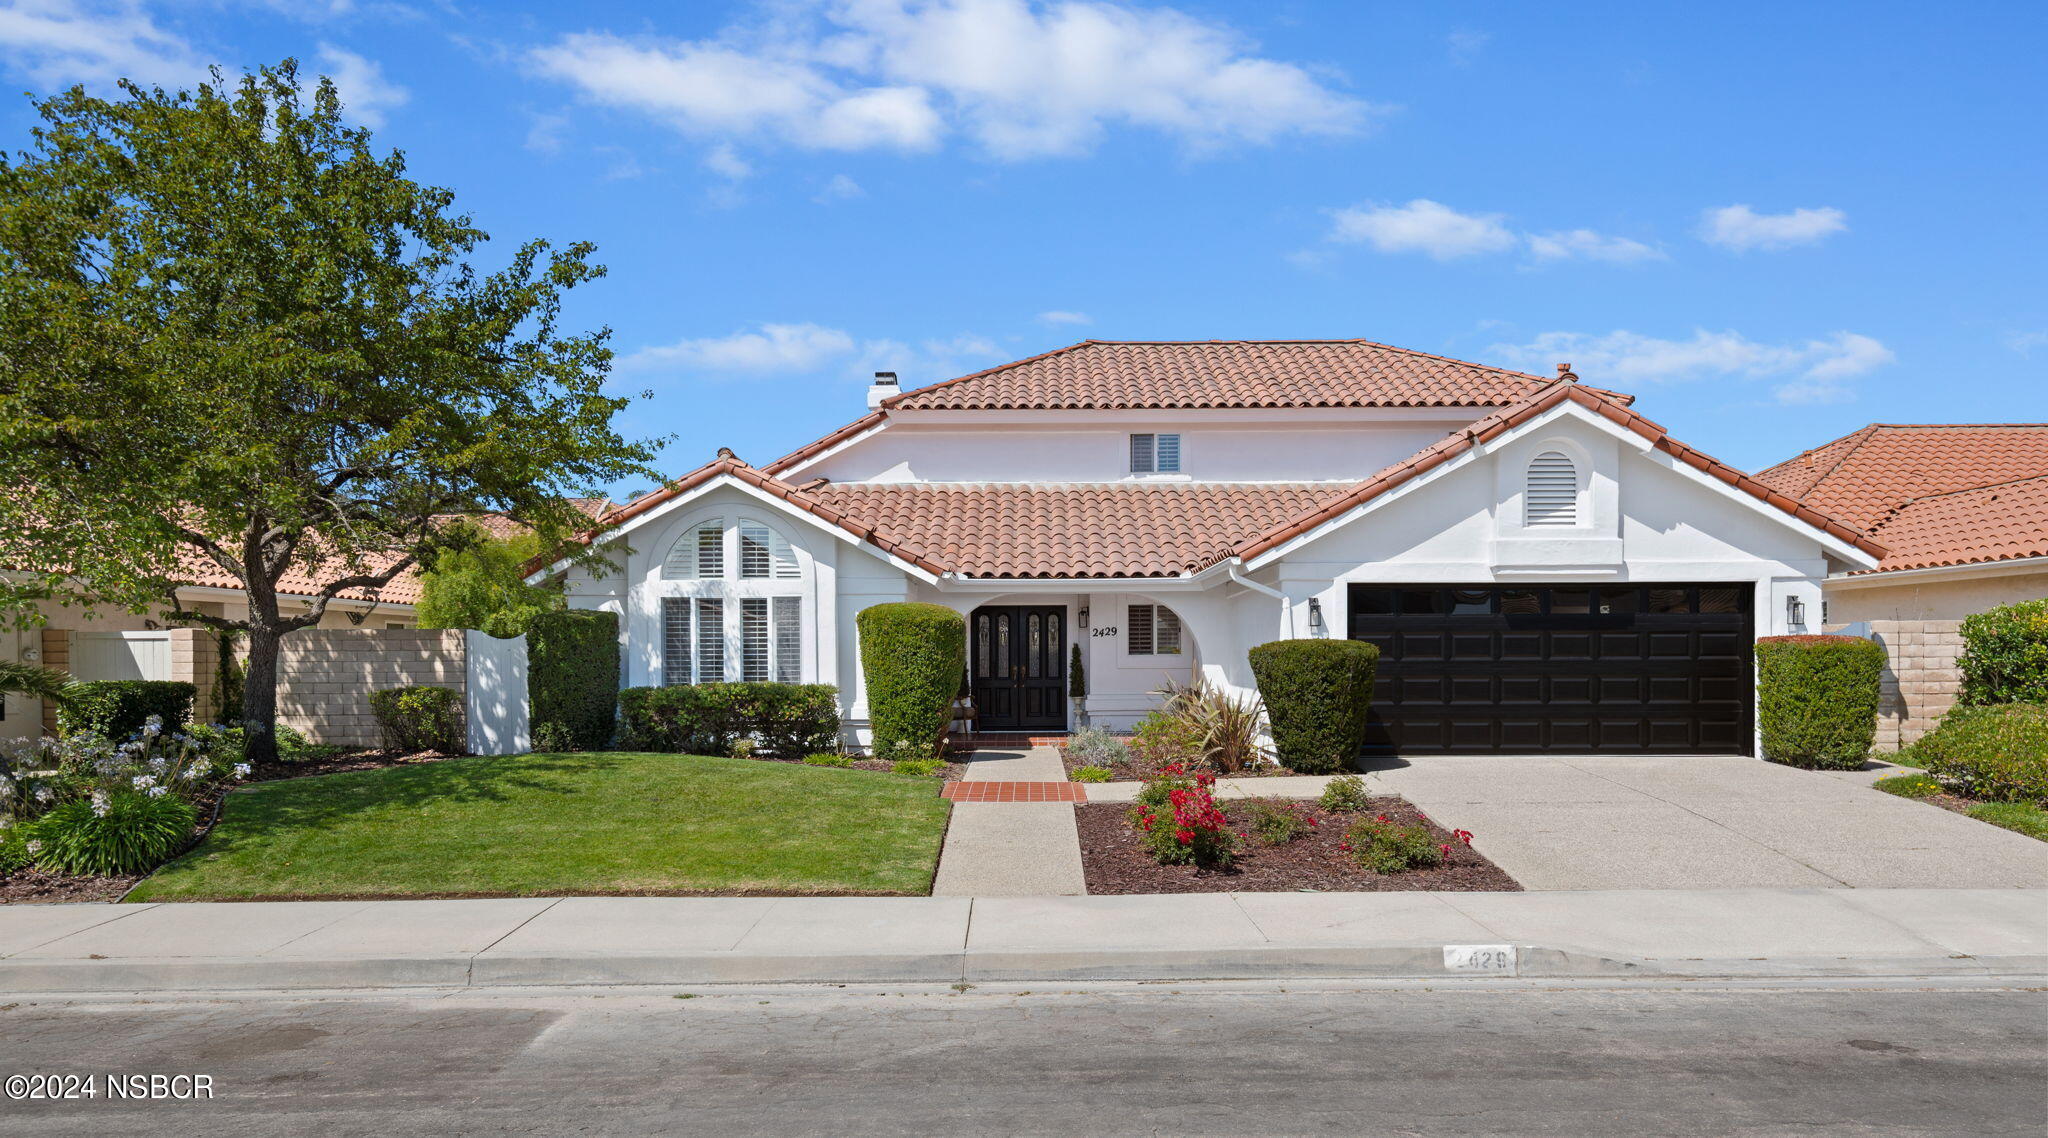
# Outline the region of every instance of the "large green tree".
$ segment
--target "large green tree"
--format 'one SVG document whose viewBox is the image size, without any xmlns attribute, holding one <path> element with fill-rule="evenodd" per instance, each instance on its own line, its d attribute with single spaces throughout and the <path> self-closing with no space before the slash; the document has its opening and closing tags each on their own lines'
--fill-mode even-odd
<svg viewBox="0 0 2048 1138">
<path fill-rule="evenodd" d="M 292 62 L 174 93 L 124 83 L 116 100 L 75 89 L 37 104 L 42 120 L 25 152 L 0 158 L 0 553 L 13 594 L 172 613 L 172 619 L 248 634 L 244 713 L 252 757 L 271 758 L 279 639 L 318 623 L 335 598 L 367 597 L 466 534 L 434 520 L 450 513 L 500 511 L 532 525 L 545 542 L 586 522 L 566 499 L 581 488 L 647 472 L 652 444 L 624 440 L 611 424 L 625 400 L 605 394 L 609 331 L 571 332 L 560 327 L 564 291 L 602 275 L 589 244 L 524 243 L 492 272 L 469 263 L 488 236 L 454 208 L 451 192 L 409 180 L 402 153 L 374 153 L 369 132 L 345 125 L 334 85 L 323 79 L 307 90 Z M 246 620 L 184 611 L 175 588 L 195 567 L 239 581 L 250 601 Z M 287 572 L 315 580 L 312 597 L 279 594 Z"/>
<path fill-rule="evenodd" d="M 543 551 L 537 534 L 525 533 L 499 540 L 477 530 L 474 542 L 438 550 L 422 572 L 421 595 L 415 608 L 420 628 L 475 628 L 501 638 L 522 635 L 535 616 L 566 606 L 561 588 L 555 584 L 527 585 L 528 564 Z M 472 522 L 458 521 L 451 524 L 475 528 Z"/>
</svg>

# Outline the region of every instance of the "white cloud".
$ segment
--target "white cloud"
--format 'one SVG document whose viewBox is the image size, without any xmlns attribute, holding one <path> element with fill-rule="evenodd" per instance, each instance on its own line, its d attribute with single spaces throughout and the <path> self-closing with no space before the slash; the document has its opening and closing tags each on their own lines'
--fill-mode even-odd
<svg viewBox="0 0 2048 1138">
<path fill-rule="evenodd" d="M 833 175 L 812 199 L 821 203 L 854 199 L 865 195 L 865 191 L 854 179 L 842 173 Z"/>
<path fill-rule="evenodd" d="M 1832 207 L 1798 208 L 1783 214 L 1758 214 L 1746 203 L 1704 210 L 1700 231 L 1701 239 L 1711 244 L 1738 251 L 1760 250 L 1773 251 L 1815 243 L 1833 234 L 1847 229 L 1845 212 Z"/>
<path fill-rule="evenodd" d="M 860 340 L 844 330 L 808 323 L 766 323 L 722 337 L 687 339 L 671 345 L 644 348 L 619 360 L 622 372 L 669 372 L 709 378 L 763 378 L 815 374 L 865 378 L 875 371 L 897 371 L 906 387 L 966 373 L 1003 357 L 1002 349 L 985 337 L 967 333 L 947 339 L 925 339 L 914 345 L 888 338 Z"/>
<path fill-rule="evenodd" d="M 2030 356 L 2036 348 L 2048 347 L 2048 331 L 2035 330 L 2010 333 L 2005 341 L 2008 348 L 2024 356 Z"/>
<path fill-rule="evenodd" d="M 343 105 L 343 115 L 373 130 L 386 124 L 386 111 L 405 105 L 410 99 L 409 90 L 386 79 L 378 63 L 329 43 L 321 43 L 319 47 L 320 71 L 334 81 Z"/>
<path fill-rule="evenodd" d="M 736 153 L 731 146 L 722 144 L 713 148 L 704 158 L 704 166 L 714 173 L 730 181 L 741 181 L 751 176 L 754 168 Z"/>
<path fill-rule="evenodd" d="M 1537 260 L 1554 260 L 1579 258 L 1620 263 L 1667 259 L 1662 250 L 1627 238 L 1605 235 L 1584 228 L 1565 231 L 1526 235 L 1528 250 Z"/>
<path fill-rule="evenodd" d="M 1381 253 L 1422 253 L 1441 260 L 1514 249 L 1518 239 L 1503 223 L 1503 214 L 1464 214 L 1433 200 L 1415 199 L 1403 206 L 1380 204 L 1335 210 L 1330 240 L 1342 243 L 1367 243 Z"/>
<path fill-rule="evenodd" d="M 158 26 L 137 0 L 16 0 L 0 9 L 0 59 L 43 89 L 58 88 L 80 83 L 99 89 L 111 88 L 117 79 L 127 78 L 147 86 L 192 87 L 207 77 L 205 63 L 185 39 Z"/>
<path fill-rule="evenodd" d="M 1452 31 L 1445 39 L 1452 63 L 1462 67 L 1470 64 L 1491 40 L 1491 34 L 1483 31 L 1464 29 Z"/>
<path fill-rule="evenodd" d="M 1782 403 L 1842 402 L 1854 395 L 1847 381 L 1895 361 L 1894 352 L 1872 337 L 1844 331 L 1827 338 L 1780 345 L 1758 343 L 1734 331 L 1709 332 L 1701 328 L 1688 340 L 1667 340 L 1619 330 L 1602 335 L 1562 332 L 1542 333 L 1526 344 L 1495 344 L 1489 351 L 1531 372 L 1544 373 L 1557 362 L 1568 361 L 1587 382 L 1624 388 L 1633 383 L 1677 382 L 1718 377 L 1776 381 L 1772 393 Z"/>
<path fill-rule="evenodd" d="M 653 114 L 696 136 L 768 139 L 810 149 L 932 149 L 948 135 L 965 135 L 994 157 L 1013 159 L 1084 153 L 1114 124 L 1157 130 L 1199 149 L 1234 142 L 1265 142 L 1291 134 L 1338 134 L 1363 128 L 1376 108 L 1332 89 L 1301 66 L 1254 55 L 1231 29 L 1175 11 L 1105 2 L 1030 3 L 1026 0 L 850 0 L 828 7 L 784 9 L 763 28 L 733 29 L 708 40 L 629 39 L 603 32 L 573 34 L 529 53 L 537 72 L 575 85 L 592 101 Z"/>
<path fill-rule="evenodd" d="M 1040 322 L 1052 325 L 1087 325 L 1093 322 L 1087 314 L 1074 311 L 1053 310 L 1039 313 L 1037 318 Z"/>
</svg>

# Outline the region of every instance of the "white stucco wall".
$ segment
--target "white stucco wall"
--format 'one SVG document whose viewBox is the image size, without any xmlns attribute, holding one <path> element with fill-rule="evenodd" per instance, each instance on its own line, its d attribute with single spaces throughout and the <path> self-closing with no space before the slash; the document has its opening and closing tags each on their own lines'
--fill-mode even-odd
<svg viewBox="0 0 2048 1138">
<path fill-rule="evenodd" d="M 992 415 L 982 424 L 902 416 L 880 432 L 784 474 L 796 482 L 821 475 L 834 481 L 927 482 L 1025 481 L 1082 482 L 1129 480 L 1127 435 L 1136 432 L 1175 432 L 1181 435 L 1183 477 L 1205 481 L 1358 481 L 1434 442 L 1474 417 L 1478 412 L 1457 412 L 1425 418 L 1395 413 L 1392 418 L 1362 419 L 1359 413 L 1334 409 L 1322 414 L 1261 423 L 1241 421 L 1241 413 L 1180 412 L 1171 417 L 1140 418 L 1096 413 L 1044 413 L 1034 417 Z"/>
</svg>

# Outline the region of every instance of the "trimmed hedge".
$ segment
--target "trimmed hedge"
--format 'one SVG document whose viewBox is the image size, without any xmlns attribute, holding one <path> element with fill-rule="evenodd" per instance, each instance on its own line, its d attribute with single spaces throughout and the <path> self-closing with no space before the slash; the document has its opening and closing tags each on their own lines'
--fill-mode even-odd
<svg viewBox="0 0 2048 1138">
<path fill-rule="evenodd" d="M 1952 708 L 1935 729 L 1914 743 L 1910 752 L 1924 764 L 1928 774 L 1972 797 L 1990 801 L 2048 803 L 2048 705 L 2032 703 Z"/>
<path fill-rule="evenodd" d="M 737 738 L 756 738 L 764 751 L 782 758 L 795 758 L 836 749 L 839 738 L 838 691 L 834 685 L 749 682 L 684 686 L 628 688 L 618 695 L 623 722 L 622 746 L 632 750 L 713 755 L 729 755 Z"/>
<path fill-rule="evenodd" d="M 467 749 L 462 693 L 449 688 L 421 685 L 372 691 L 368 698 L 374 715 L 391 743 L 406 752 L 434 751 L 447 755 L 465 754 Z"/>
<path fill-rule="evenodd" d="M 177 681 L 122 680 L 77 682 L 65 687 L 67 702 L 57 705 L 59 733 L 67 735 L 80 731 L 95 731 L 112 740 L 121 741 L 140 730 L 151 715 L 161 716 L 165 731 L 181 729 L 189 720 L 196 693 L 194 684 Z"/>
<path fill-rule="evenodd" d="M 619 624 L 617 614 L 593 610 L 563 610 L 536 615 L 527 629 L 528 679 L 532 746 L 539 751 L 597 751 L 609 746 L 615 731 L 620 677 Z"/>
<path fill-rule="evenodd" d="M 901 602 L 876 605 L 860 612 L 856 619 L 873 737 L 873 753 L 880 758 L 935 757 L 936 744 L 950 717 L 950 705 L 958 689 L 965 655 L 966 629 L 964 617 L 949 608 L 929 603 Z"/>
<path fill-rule="evenodd" d="M 1883 645 L 1862 638 L 1836 635 L 1798 635 L 1759 638 L 1755 647 L 1760 725 L 1764 755 L 1769 760 L 1807 769 L 1856 769 L 1867 759 L 1875 733 L 1882 675 L 1888 659 Z"/>
<path fill-rule="evenodd" d="M 1964 648 L 1957 662 L 1963 681 L 1958 703 L 1969 705 L 1988 705 L 2014 703 L 2048 703 L 2048 599 L 2037 599 L 1995 608 L 1964 618 L 1960 628 Z"/>
<path fill-rule="evenodd" d="M 1374 684 L 1378 648 L 1361 640 L 1291 639 L 1260 644 L 1249 651 L 1250 663 L 1267 714 L 1278 760 L 1284 766 L 1306 774 L 1327 774 L 1349 769 L 1363 743 Z"/>
</svg>

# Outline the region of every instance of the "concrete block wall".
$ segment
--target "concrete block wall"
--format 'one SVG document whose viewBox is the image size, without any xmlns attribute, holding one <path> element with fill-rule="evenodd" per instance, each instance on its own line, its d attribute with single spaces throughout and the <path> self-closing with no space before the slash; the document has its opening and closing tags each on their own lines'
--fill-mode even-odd
<svg viewBox="0 0 2048 1138">
<path fill-rule="evenodd" d="M 467 651 L 463 630 L 389 629 L 305 629 L 283 637 L 279 668 L 278 721 L 299 731 L 316 743 L 371 748 L 383 746 L 382 732 L 371 711 L 367 696 L 373 690 L 422 685 L 466 691 Z"/>
<path fill-rule="evenodd" d="M 1954 704 L 1960 691 L 1960 673 L 1956 663 L 1962 649 L 1959 619 L 1920 619 L 1916 620 L 1869 620 L 1870 635 L 1885 646 L 1890 658 L 1885 677 L 1875 747 L 1879 750 L 1894 750 L 1914 742 L 1929 731 Z"/>
<path fill-rule="evenodd" d="M 42 628 L 40 632 L 41 662 L 44 666 L 68 672 L 70 667 L 70 630 L 64 629 Z M 42 704 L 42 722 L 45 733 L 55 735 L 57 731 L 56 707 L 52 701 L 44 700 Z"/>
<path fill-rule="evenodd" d="M 195 723 L 212 723 L 217 703 L 216 699 L 219 634 L 212 630 L 192 627 L 170 629 L 171 680 L 193 683 L 195 692 L 191 721 Z"/>
</svg>

